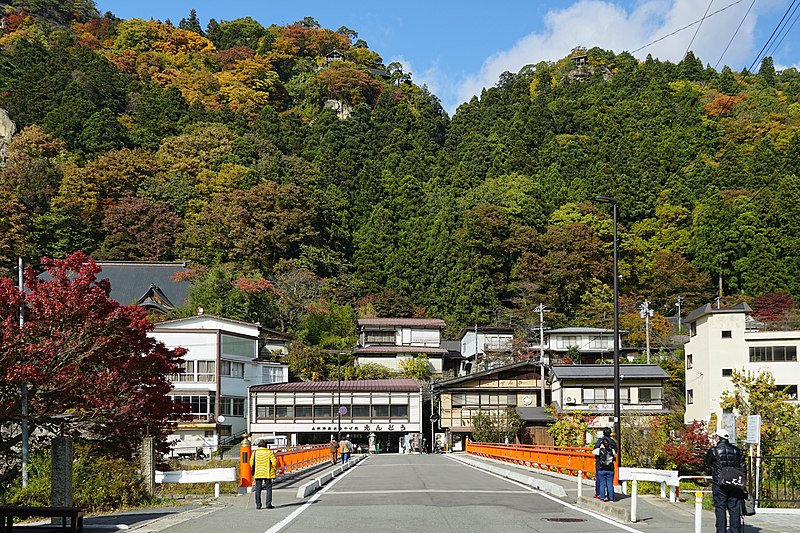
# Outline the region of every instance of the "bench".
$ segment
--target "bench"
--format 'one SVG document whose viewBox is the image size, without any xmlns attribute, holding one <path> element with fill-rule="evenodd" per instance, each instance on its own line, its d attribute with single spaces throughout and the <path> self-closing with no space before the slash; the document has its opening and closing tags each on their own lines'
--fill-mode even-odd
<svg viewBox="0 0 800 533">
<path fill-rule="evenodd" d="M 62 518 L 62 528 L 67 528 L 67 523 L 66 519 L 69 518 L 69 531 L 74 532 L 83 532 L 83 527 L 84 509 L 73 507 L 35 507 L 13 506 L 0 506 L 0 515 L 2 518 L 4 533 L 9 533 L 13 531 L 13 518 L 20 518 L 41 517 Z"/>
</svg>

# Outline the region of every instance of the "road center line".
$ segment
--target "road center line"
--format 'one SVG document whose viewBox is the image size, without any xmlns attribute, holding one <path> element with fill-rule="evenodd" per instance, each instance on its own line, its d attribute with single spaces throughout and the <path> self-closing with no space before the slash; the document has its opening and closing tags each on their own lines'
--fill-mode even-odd
<svg viewBox="0 0 800 533">
<path fill-rule="evenodd" d="M 369 456 L 368 458 L 361 461 L 338 477 L 334 478 L 332 482 L 316 493 L 304 504 L 298 508 L 281 521 L 270 528 L 264 533 L 277 533 L 296 519 L 300 514 L 306 510 L 323 494 L 329 491 L 340 480 L 353 471 L 369 459 Z"/>
<path fill-rule="evenodd" d="M 580 513 L 584 514 L 628 532 L 635 533 L 644 533 L 641 531 L 630 527 L 610 519 L 606 517 L 581 508 L 538 490 L 534 489 L 516 481 L 504 477 L 499 475 L 459 461 L 453 458 L 447 457 L 449 459 L 463 465 L 508 482 L 521 487 L 529 492 L 540 495 L 567 508 L 571 509 Z"/>
<path fill-rule="evenodd" d="M 414 493 L 436 493 L 457 494 L 461 493 L 502 494 L 529 494 L 528 490 L 483 490 L 479 489 L 471 490 L 447 489 L 400 489 L 394 490 L 391 489 L 387 490 L 353 491 L 330 491 L 328 495 L 354 495 L 377 494 L 391 494 Z"/>
</svg>

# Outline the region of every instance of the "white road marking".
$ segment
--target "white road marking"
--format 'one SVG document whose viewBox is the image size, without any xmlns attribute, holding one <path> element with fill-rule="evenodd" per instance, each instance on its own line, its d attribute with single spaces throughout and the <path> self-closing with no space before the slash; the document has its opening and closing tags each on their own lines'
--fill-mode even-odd
<svg viewBox="0 0 800 533">
<path fill-rule="evenodd" d="M 478 489 L 474 490 L 444 489 L 403 489 L 393 490 L 388 490 L 354 491 L 330 491 L 328 495 L 354 495 L 377 494 L 390 494 L 413 493 L 435 493 L 458 494 L 463 493 L 467 494 L 471 493 L 492 494 L 527 494 L 530 492 L 526 490 L 513 491 L 515 490 L 482 490 Z"/>
<path fill-rule="evenodd" d="M 524 488 L 527 491 L 544 497 L 565 507 L 592 517 L 596 519 L 614 526 L 625 531 L 636 533 L 644 533 L 641 531 L 630 527 L 603 516 L 584 509 L 563 501 L 553 496 L 515 481 L 496 474 L 465 463 L 460 462 L 456 459 L 448 457 L 451 460 L 468 467 Z"/>
<path fill-rule="evenodd" d="M 300 514 L 306 510 L 323 494 L 329 491 L 340 480 L 360 466 L 369 459 L 368 458 L 359 462 L 353 467 L 352 467 L 336 478 L 329 484 L 319 491 L 318 491 L 304 504 L 298 508 L 280 522 L 276 524 L 266 531 L 265 533 L 276 533 L 288 525 L 297 518 Z"/>
</svg>

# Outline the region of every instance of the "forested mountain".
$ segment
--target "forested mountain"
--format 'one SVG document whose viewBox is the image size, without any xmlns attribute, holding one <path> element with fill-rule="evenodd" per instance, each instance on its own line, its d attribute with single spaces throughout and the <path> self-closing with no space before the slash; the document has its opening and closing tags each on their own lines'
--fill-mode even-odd
<svg viewBox="0 0 800 533">
<path fill-rule="evenodd" d="M 800 75 L 794 68 L 777 73 L 767 57 L 757 73 L 714 70 L 690 53 L 677 64 L 591 48 L 584 66 L 568 57 L 502 75 L 497 84 L 447 116 L 436 97 L 397 64 L 386 64 L 352 29 L 325 30 L 311 17 L 287 26 L 265 25 L 250 18 L 208 22 L 204 30 L 194 12 L 178 23 L 98 16 L 91 1 L 6 1 L 0 43 L 0 103 L 18 127 L 0 174 L 0 263 L 9 275 L 19 254 L 32 262 L 82 249 L 100 260 L 191 260 L 195 285 L 190 306 L 292 330 L 310 343 L 334 345 L 350 334 L 353 314 L 441 316 L 452 326 L 508 320 L 524 328 L 539 321 L 532 309 L 542 302 L 552 309 L 551 324 L 610 326 L 612 223 L 608 206 L 591 201 L 598 194 L 619 199 L 623 312 L 647 297 L 666 315 L 679 295 L 687 308 L 709 302 L 718 292 L 746 299 L 782 291 L 800 298 L 800 234 L 795 230 L 800 213 Z"/>
</svg>

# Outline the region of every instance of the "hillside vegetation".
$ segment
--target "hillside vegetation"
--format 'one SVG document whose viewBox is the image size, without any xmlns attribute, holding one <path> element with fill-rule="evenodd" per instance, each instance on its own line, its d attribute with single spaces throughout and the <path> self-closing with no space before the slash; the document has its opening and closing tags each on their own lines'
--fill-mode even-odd
<svg viewBox="0 0 800 533">
<path fill-rule="evenodd" d="M 542 302 L 555 311 L 547 316 L 552 324 L 611 326 L 612 223 L 608 206 L 592 202 L 595 195 L 611 195 L 619 200 L 623 312 L 640 328 L 635 304 L 648 297 L 664 315 L 681 295 L 685 309 L 711 301 L 719 292 L 744 299 L 782 292 L 800 298 L 800 234 L 800 73 L 793 69 L 777 73 L 767 57 L 757 73 L 710 69 L 691 53 L 677 64 L 590 48 L 582 82 L 570 57 L 504 74 L 497 83 L 447 117 L 437 98 L 397 64 L 387 64 L 350 28 L 324 29 L 311 17 L 286 26 L 265 25 L 250 18 L 208 22 L 204 29 L 194 13 L 178 23 L 99 16 L 90 1 L 7 2 L 0 44 L 0 103 L 18 127 L 0 175 L 0 266 L 11 275 L 18 254 L 30 262 L 79 250 L 104 260 L 190 260 L 196 285 L 185 314 L 195 307 L 290 330 L 312 344 L 335 346 L 351 335 L 353 314 L 443 317 L 452 328 L 475 323 L 539 324 L 533 308 Z M 336 49 L 344 59 L 325 60 Z"/>
</svg>

